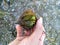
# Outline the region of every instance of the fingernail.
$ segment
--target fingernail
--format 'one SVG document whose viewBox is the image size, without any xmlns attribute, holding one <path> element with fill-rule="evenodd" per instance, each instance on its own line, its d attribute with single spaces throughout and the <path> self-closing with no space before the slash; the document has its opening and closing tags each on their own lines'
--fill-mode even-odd
<svg viewBox="0 0 60 45">
<path fill-rule="evenodd" d="M 41 16 L 39 20 L 37 20 L 41 23 L 39 24 L 43 24 L 43 18 Z"/>
<path fill-rule="evenodd" d="M 43 19 L 44 18 L 40 17 L 41 24 L 43 24 Z"/>
</svg>

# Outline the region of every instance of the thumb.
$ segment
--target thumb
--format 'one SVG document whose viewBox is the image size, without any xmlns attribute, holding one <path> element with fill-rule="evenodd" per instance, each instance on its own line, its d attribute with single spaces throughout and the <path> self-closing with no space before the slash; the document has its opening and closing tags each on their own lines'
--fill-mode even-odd
<svg viewBox="0 0 60 45">
<path fill-rule="evenodd" d="M 40 19 L 38 19 L 35 27 L 34 28 L 35 31 L 40 30 L 44 29 L 43 28 L 43 20 L 41 16 Z"/>
<path fill-rule="evenodd" d="M 37 22 L 36 27 L 40 28 L 40 30 L 43 25 L 43 18 L 41 16 L 40 18 Z"/>
<path fill-rule="evenodd" d="M 36 44 L 37 45 L 42 34 L 44 26 L 43 28 L 43 24 L 42 20 L 43 21 L 41 16 L 39 20 L 38 18 L 35 28 L 34 26 L 34 31 L 29 38 L 30 41 L 33 42 L 34 45 Z"/>
<path fill-rule="evenodd" d="M 36 25 L 33 30 L 34 30 L 34 31 L 31 36 L 31 37 L 35 36 L 39 33 L 40 36 L 43 31 L 43 27 L 44 29 L 43 24 L 42 18 L 41 16 L 39 20 L 38 18 Z"/>
<path fill-rule="evenodd" d="M 35 29 L 39 29 L 45 32 L 45 30 L 43 24 L 43 18 L 41 16 L 40 18 L 37 22 L 36 27 Z"/>
</svg>

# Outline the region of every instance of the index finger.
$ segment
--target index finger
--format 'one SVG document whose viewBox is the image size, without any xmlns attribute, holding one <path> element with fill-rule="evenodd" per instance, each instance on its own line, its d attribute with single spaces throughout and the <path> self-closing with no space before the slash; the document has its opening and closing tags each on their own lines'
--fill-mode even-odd
<svg viewBox="0 0 60 45">
<path fill-rule="evenodd" d="M 16 25 L 17 37 L 20 37 L 22 34 L 22 27 L 18 24 Z"/>
</svg>

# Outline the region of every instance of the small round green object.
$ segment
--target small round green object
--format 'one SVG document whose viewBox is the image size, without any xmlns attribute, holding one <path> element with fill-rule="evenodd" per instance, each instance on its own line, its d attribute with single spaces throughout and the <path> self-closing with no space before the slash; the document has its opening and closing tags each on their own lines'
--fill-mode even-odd
<svg viewBox="0 0 60 45">
<path fill-rule="evenodd" d="M 19 17 L 18 22 L 24 29 L 28 30 L 32 29 L 35 25 L 37 20 L 37 18 L 35 14 L 32 10 L 27 10 L 25 11 L 24 11 L 22 15 Z"/>
</svg>

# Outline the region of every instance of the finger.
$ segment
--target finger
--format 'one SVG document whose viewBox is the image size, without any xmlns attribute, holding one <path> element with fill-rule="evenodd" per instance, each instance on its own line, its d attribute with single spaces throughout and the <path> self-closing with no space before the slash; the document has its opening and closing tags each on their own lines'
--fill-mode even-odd
<svg viewBox="0 0 60 45">
<path fill-rule="evenodd" d="M 41 16 L 40 18 L 37 22 L 36 27 L 35 29 L 39 29 L 44 31 L 45 33 L 45 30 L 43 24 L 43 18 Z"/>
<path fill-rule="evenodd" d="M 39 29 L 40 31 L 43 30 L 44 26 L 43 28 L 43 20 L 41 16 L 40 18 L 37 22 L 35 27 L 34 28 L 34 32 L 38 31 Z"/>
<path fill-rule="evenodd" d="M 41 16 L 40 18 L 37 22 L 35 29 L 41 29 L 43 25 L 43 20 Z"/>
<path fill-rule="evenodd" d="M 20 37 L 22 34 L 22 28 L 18 23 L 16 26 L 17 33 L 17 37 Z"/>
</svg>

